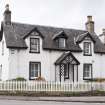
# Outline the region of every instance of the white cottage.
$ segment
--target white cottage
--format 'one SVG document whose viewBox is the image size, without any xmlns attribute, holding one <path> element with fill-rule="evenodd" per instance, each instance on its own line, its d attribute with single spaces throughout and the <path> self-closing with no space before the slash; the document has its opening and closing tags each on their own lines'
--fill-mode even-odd
<svg viewBox="0 0 105 105">
<path fill-rule="evenodd" d="M 9 5 L 6 5 L 6 9 L 4 13 L 4 19 L 2 23 L 1 22 L 0 41 L 0 76 L 1 80 L 10 80 L 19 77 L 23 77 L 28 80 L 33 80 L 38 77 L 43 77 L 47 81 L 48 81 L 75 82 L 79 81 L 82 82 L 86 80 L 90 80 L 94 78 L 105 78 L 105 48 L 104 44 L 103 44 L 95 33 L 94 30 L 94 23 L 92 20 L 92 16 L 88 16 L 88 19 L 86 23 L 86 30 L 80 30 L 72 29 L 60 28 L 45 26 L 35 25 L 25 24 L 13 22 L 11 20 L 11 12 L 9 9 Z"/>
</svg>

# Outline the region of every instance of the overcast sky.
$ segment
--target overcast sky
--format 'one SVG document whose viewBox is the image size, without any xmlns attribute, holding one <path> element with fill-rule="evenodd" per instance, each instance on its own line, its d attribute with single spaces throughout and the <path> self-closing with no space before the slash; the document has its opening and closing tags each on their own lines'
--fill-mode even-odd
<svg viewBox="0 0 105 105">
<path fill-rule="evenodd" d="M 5 9 L 5 4 L 9 3 L 10 7 L 10 9 L 12 12 L 12 21 L 25 23 L 36 24 L 51 26 L 63 27 L 67 28 L 84 29 L 85 29 L 85 23 L 87 20 L 87 15 L 92 15 L 95 22 L 95 32 L 98 34 L 102 33 L 102 28 L 105 28 L 105 0 L 0 0 L 0 22 L 3 18 L 3 13 Z"/>
</svg>

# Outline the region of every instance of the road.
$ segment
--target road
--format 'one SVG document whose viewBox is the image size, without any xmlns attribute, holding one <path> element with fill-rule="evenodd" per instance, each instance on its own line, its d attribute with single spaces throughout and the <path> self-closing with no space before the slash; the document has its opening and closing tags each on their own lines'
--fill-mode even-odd
<svg viewBox="0 0 105 105">
<path fill-rule="evenodd" d="M 22 101 L 16 100 L 18 101 L 14 100 L 0 100 L 0 105 L 89 105 L 87 104 L 92 105 L 105 105 L 105 103 L 84 103 L 70 102 L 57 102 L 51 101 L 53 102 L 49 101 Z"/>
</svg>

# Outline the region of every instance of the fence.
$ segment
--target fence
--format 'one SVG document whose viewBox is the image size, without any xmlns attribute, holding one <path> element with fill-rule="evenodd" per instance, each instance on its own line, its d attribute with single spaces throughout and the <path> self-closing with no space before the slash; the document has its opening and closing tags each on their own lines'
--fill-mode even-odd
<svg viewBox="0 0 105 105">
<path fill-rule="evenodd" d="M 78 82 L 74 83 L 70 83 L 54 82 L 44 82 L 28 81 L 0 81 L 0 91 L 50 91 L 50 92 L 54 91 L 58 91 L 71 92 L 86 91 L 98 90 L 105 91 L 105 83 L 91 83 L 93 82 L 89 83 L 91 82 L 85 83 L 78 83 L 80 82 L 76 83 Z"/>
</svg>

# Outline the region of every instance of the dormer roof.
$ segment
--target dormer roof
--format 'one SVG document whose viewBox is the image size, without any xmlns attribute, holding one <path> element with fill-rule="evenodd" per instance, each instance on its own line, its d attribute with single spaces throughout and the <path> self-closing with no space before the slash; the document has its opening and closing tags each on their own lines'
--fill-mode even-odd
<svg viewBox="0 0 105 105">
<path fill-rule="evenodd" d="M 76 38 L 76 43 L 80 43 L 87 37 L 88 37 L 94 42 L 95 42 L 95 38 L 88 32 L 84 33 L 80 35 Z"/>
<path fill-rule="evenodd" d="M 53 38 L 54 40 L 58 38 L 66 38 L 67 40 L 68 37 L 64 31 L 61 31 L 59 32 L 55 34 L 54 34 Z"/>
</svg>

